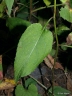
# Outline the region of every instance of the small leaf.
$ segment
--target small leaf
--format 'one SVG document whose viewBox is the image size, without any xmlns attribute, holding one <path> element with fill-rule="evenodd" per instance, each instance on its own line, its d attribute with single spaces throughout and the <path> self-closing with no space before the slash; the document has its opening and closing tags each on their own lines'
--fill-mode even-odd
<svg viewBox="0 0 72 96">
<path fill-rule="evenodd" d="M 70 91 L 67 90 L 59 86 L 54 86 L 54 96 L 66 96 L 71 93 L 70 92 Z M 50 87 L 49 92 L 52 93 L 52 88 L 51 89 Z M 50 94 L 50 96 L 51 96 L 51 95 Z"/>
<path fill-rule="evenodd" d="M 46 6 L 48 6 L 52 3 L 48 0 L 43 0 L 43 2 L 44 2 Z"/>
<path fill-rule="evenodd" d="M 61 47 L 65 52 L 67 49 L 67 47 L 62 45 L 66 45 L 66 43 L 62 43 L 61 46 Z"/>
<path fill-rule="evenodd" d="M 63 19 L 67 20 L 67 21 L 72 23 L 72 9 L 68 9 L 70 8 L 67 6 L 63 7 L 65 8 L 62 7 L 59 13 L 60 13 L 60 15 Z"/>
<path fill-rule="evenodd" d="M 0 5 L 0 17 L 3 17 L 3 14 L 5 10 L 6 6 L 5 2 L 3 0 Z"/>
<path fill-rule="evenodd" d="M 22 35 L 22 36 L 19 41 L 16 54 L 14 65 L 15 75 L 15 79 L 16 81 L 20 79 L 20 78 L 28 75 L 35 70 L 35 69 L 42 61 L 50 52 L 52 48 L 53 37 L 51 32 L 48 30 L 47 29 L 43 31 L 42 28 L 41 24 L 37 23 L 33 24 L 31 24 L 25 31 Z"/>
<path fill-rule="evenodd" d="M 59 0 L 63 3 L 66 3 L 68 1 L 66 0 Z"/>
<path fill-rule="evenodd" d="M 30 86 L 29 84 L 28 90 L 24 89 L 22 85 L 19 84 L 16 88 L 15 93 L 16 96 L 38 96 L 38 94 L 36 86 L 32 84 Z"/>
<path fill-rule="evenodd" d="M 5 0 L 6 6 L 7 4 L 8 12 L 9 17 L 10 16 L 12 8 L 14 1 L 15 0 Z"/>
<path fill-rule="evenodd" d="M 26 80 L 25 83 L 25 87 L 27 88 L 30 84 L 34 84 L 34 85 L 38 83 L 31 78 L 30 78 Z"/>
<path fill-rule="evenodd" d="M 31 23 L 25 20 L 18 18 L 17 18 L 11 17 L 13 18 L 8 18 L 6 22 L 6 26 L 9 27 L 10 31 L 11 30 L 17 26 L 23 25 L 27 27 L 27 25 L 28 27 Z"/>
<path fill-rule="evenodd" d="M 61 26 L 58 26 L 56 30 L 57 30 L 57 34 L 60 35 L 67 30 L 71 30 L 69 28 L 64 25 L 59 25 Z"/>
</svg>

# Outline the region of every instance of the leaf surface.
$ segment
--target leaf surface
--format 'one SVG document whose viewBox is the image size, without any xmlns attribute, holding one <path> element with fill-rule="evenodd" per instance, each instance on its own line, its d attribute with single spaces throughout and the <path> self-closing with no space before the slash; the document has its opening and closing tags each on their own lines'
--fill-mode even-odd
<svg viewBox="0 0 72 96">
<path fill-rule="evenodd" d="M 38 96 L 38 94 L 36 86 L 32 84 L 30 86 L 29 84 L 28 90 L 24 89 L 22 85 L 19 84 L 16 88 L 15 93 L 16 96 Z"/>
<path fill-rule="evenodd" d="M 25 20 L 19 18 L 13 17 L 9 18 L 8 18 L 6 22 L 6 26 L 9 27 L 10 31 L 11 30 L 17 26 L 21 26 L 22 25 L 26 26 L 26 27 L 30 25 L 31 23 Z"/>
<path fill-rule="evenodd" d="M 15 0 L 5 0 L 6 6 L 7 4 L 8 12 L 9 17 L 10 16 L 12 8 L 14 1 Z"/>
<path fill-rule="evenodd" d="M 72 9 L 69 9 L 68 6 L 63 7 L 65 8 L 62 7 L 59 13 L 60 13 L 60 15 L 63 19 L 67 20 L 67 21 L 72 23 Z"/>
<path fill-rule="evenodd" d="M 19 41 L 16 54 L 14 65 L 15 75 L 15 79 L 16 81 L 20 79 L 20 78 L 28 75 L 36 69 L 34 68 L 38 68 L 37 67 L 50 52 L 52 48 L 53 37 L 51 32 L 48 30 L 47 29 L 43 31 L 42 28 L 41 24 L 37 23 L 33 24 L 31 24 L 25 31 L 22 35 Z"/>
<path fill-rule="evenodd" d="M 66 96 L 71 93 L 70 92 L 70 91 L 67 90 L 59 86 L 54 86 L 54 96 Z M 52 88 L 51 89 L 50 87 L 49 92 L 52 93 Z M 51 94 L 50 96 L 52 96 Z"/>
</svg>

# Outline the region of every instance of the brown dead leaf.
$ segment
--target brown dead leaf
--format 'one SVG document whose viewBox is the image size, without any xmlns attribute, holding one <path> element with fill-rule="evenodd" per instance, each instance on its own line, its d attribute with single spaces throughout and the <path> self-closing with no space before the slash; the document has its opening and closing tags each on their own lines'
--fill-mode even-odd
<svg viewBox="0 0 72 96">
<path fill-rule="evenodd" d="M 15 81 L 14 80 L 10 80 L 5 78 L 5 82 L 4 80 L 1 84 L 0 82 L 0 90 L 4 90 L 13 88 L 13 86 L 14 88 L 16 84 L 14 83 Z"/>
<path fill-rule="evenodd" d="M 67 43 L 67 45 L 71 45 L 72 43 L 72 33 L 70 33 L 66 39 Z"/>
<path fill-rule="evenodd" d="M 50 68 L 52 69 L 53 67 L 51 63 L 50 63 L 48 58 L 46 57 L 44 60 L 45 64 Z"/>
<path fill-rule="evenodd" d="M 60 63 L 58 62 L 55 63 L 55 67 L 54 64 L 54 58 L 50 55 L 48 55 L 44 60 L 46 65 L 50 68 L 52 69 L 54 65 L 55 70 L 56 69 L 59 69 L 57 68 L 64 70 L 64 69 Z"/>
<path fill-rule="evenodd" d="M 14 87 L 15 86 L 7 82 L 3 82 L 1 83 L 0 84 L 0 90 L 2 90 L 9 89 Z"/>
</svg>

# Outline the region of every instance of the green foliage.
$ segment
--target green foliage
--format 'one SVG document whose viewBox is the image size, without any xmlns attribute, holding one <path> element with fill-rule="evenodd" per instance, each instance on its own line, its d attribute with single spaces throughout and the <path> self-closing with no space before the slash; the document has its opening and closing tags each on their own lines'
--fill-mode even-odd
<svg viewBox="0 0 72 96">
<path fill-rule="evenodd" d="M 34 95 L 34 96 L 39 96 L 38 92 L 37 92 L 37 89 L 35 85 L 36 85 L 36 81 L 34 81 L 32 78 L 29 78 L 29 79 L 25 80 L 25 88 L 22 85 L 19 84 L 16 88 L 15 92 L 16 96 L 33 96 Z M 26 88 L 26 89 L 25 89 Z"/>
<path fill-rule="evenodd" d="M 0 18 L 2 18 L 4 14 L 3 14 L 5 10 L 6 6 L 5 2 L 3 0 L 0 5 Z"/>
<path fill-rule="evenodd" d="M 17 82 L 20 78 L 28 75 L 31 74 L 43 60 L 50 52 L 50 55 L 54 56 L 56 52 L 56 50 L 52 49 L 53 37 L 51 31 L 46 29 L 46 27 L 44 30 L 42 26 L 44 26 L 48 20 L 47 19 L 49 18 L 39 18 L 39 21 L 41 24 L 38 23 L 32 24 L 28 21 L 27 22 L 28 16 L 29 18 L 29 13 L 31 13 L 30 15 L 33 16 L 34 14 L 35 18 L 37 16 L 35 12 L 34 13 L 31 12 L 34 11 L 33 7 L 34 8 L 38 7 L 35 4 L 35 6 L 33 5 L 38 1 L 34 2 L 34 0 L 32 1 L 35 3 L 31 5 L 32 9 L 30 8 L 29 9 L 30 0 L 19 0 L 19 5 L 15 6 L 15 9 L 13 10 L 12 9 L 14 2 L 15 4 L 14 0 L 3 0 L 1 4 L 0 5 L 0 17 L 2 18 L 4 14 L 6 6 L 7 6 L 7 14 L 12 18 L 6 18 L 6 25 L 9 29 L 9 30 L 13 32 L 14 31 L 13 29 L 17 26 L 26 26 L 27 28 L 23 34 L 22 35 L 19 41 L 17 48 L 16 56 L 15 58 L 14 65 L 15 79 Z M 18 96 L 39 96 L 37 89 L 35 85 L 37 83 L 32 79 L 30 78 L 25 81 L 25 88 L 20 84 L 16 86 L 15 95 Z M 71 23 L 72 23 L 72 0 L 70 0 L 70 4 L 68 5 L 69 2 L 66 2 L 69 0 L 58 0 L 61 1 L 64 5 L 65 3 L 65 6 L 61 8 L 59 12 L 61 17 Z M 65 96 L 71 92 L 67 90 L 58 86 L 54 86 L 54 96 Z M 56 28 L 56 30 L 57 34 L 55 32 L 54 35 L 55 36 L 54 40 L 56 40 L 56 34 L 57 35 L 62 35 L 62 33 L 69 30 L 70 32 L 70 29 L 64 25 L 61 25 Z M 45 7 L 41 7 L 40 10 L 43 8 L 51 7 L 50 4 L 54 1 L 52 0 L 42 0 L 42 4 L 44 2 L 46 6 Z M 68 46 L 69 47 L 72 48 L 72 46 L 63 45 L 67 43 L 62 43 L 61 46 L 62 49 L 66 51 Z M 16 14 L 14 15 L 17 17 L 12 17 L 13 15 L 13 11 L 15 11 L 16 7 L 18 7 L 18 10 L 16 10 Z M 50 96 L 52 96 L 52 88 L 50 88 L 49 91 L 51 93 Z M 0 71 L 2 71 L 2 67 L 0 64 Z M 72 39 L 72 37 L 68 39 Z M 27 88 L 29 89 L 24 89 Z M 30 12 L 28 11 L 32 11 Z M 34 18 L 30 18 L 32 19 Z M 56 42 L 58 41 L 54 41 Z M 52 6 L 53 8 L 53 5 Z M 21 30 L 20 31 L 21 33 Z M 71 34 L 72 36 L 72 33 Z"/>
<path fill-rule="evenodd" d="M 25 81 L 25 85 L 26 89 L 30 84 L 32 84 L 36 85 L 38 83 L 31 78 L 30 78 Z"/>
<path fill-rule="evenodd" d="M 19 84 L 16 88 L 15 93 L 16 96 L 38 96 L 37 88 L 36 87 L 34 84 L 29 85 L 29 86 L 27 90 L 26 89 L 25 90 L 23 86 Z"/>
<path fill-rule="evenodd" d="M 31 24 L 25 31 L 22 35 L 22 36 L 19 41 L 16 54 L 14 65 L 15 73 L 15 79 L 17 82 L 20 78 L 28 75 L 35 70 L 35 69 L 42 61 L 50 52 L 52 48 L 53 37 L 51 32 L 48 30 L 43 30 L 41 25 L 38 23 L 34 23 L 36 24 Z"/>
<path fill-rule="evenodd" d="M 64 32 L 71 29 L 69 29 L 69 28 L 64 25 L 61 25 L 56 28 L 58 36 L 59 35 L 60 35 Z"/>
<path fill-rule="evenodd" d="M 23 25 L 27 27 L 31 24 L 29 21 L 18 18 L 14 17 L 16 18 L 12 17 L 10 18 L 8 18 L 6 22 L 6 26 L 11 30 L 17 26 Z"/>
<path fill-rule="evenodd" d="M 59 0 L 63 3 L 66 3 L 67 0 Z"/>
<path fill-rule="evenodd" d="M 28 8 L 24 7 L 22 7 L 22 9 L 18 12 L 17 13 L 17 17 L 19 18 L 26 19 L 28 16 Z"/>
<path fill-rule="evenodd" d="M 70 95 L 70 91 L 67 90 L 59 86 L 54 86 L 54 96 L 67 96 L 69 93 Z M 50 87 L 49 92 L 52 93 L 52 88 L 51 89 Z M 48 95 L 51 96 L 53 95 Z"/>
<path fill-rule="evenodd" d="M 70 8 L 72 8 L 72 0 L 70 0 Z"/>
<path fill-rule="evenodd" d="M 47 7 L 48 6 L 51 4 L 50 0 L 43 0 L 43 1 Z"/>
<path fill-rule="evenodd" d="M 19 9 L 16 16 L 19 18 L 26 19 L 28 18 L 29 14 L 29 2 L 28 4 L 29 0 L 20 0 L 20 3 L 24 5 L 19 5 Z"/>
<path fill-rule="evenodd" d="M 52 49 L 50 53 L 51 56 L 54 56 L 56 51 L 57 50 Z"/>
<path fill-rule="evenodd" d="M 66 20 L 72 23 L 72 9 L 69 9 L 68 5 L 67 7 L 66 5 L 63 9 L 63 6 L 60 10 L 60 12 L 59 12 L 61 17 Z"/>
<path fill-rule="evenodd" d="M 7 4 L 8 12 L 9 17 L 10 16 L 12 8 L 14 1 L 15 0 L 5 0 L 6 6 Z"/>
<path fill-rule="evenodd" d="M 67 45 L 66 44 L 64 41 L 61 45 L 61 47 L 64 51 L 67 50 L 67 47 L 63 45 Z"/>
<path fill-rule="evenodd" d="M 20 0 L 20 4 L 21 3 L 25 4 L 28 3 L 29 0 Z"/>
</svg>

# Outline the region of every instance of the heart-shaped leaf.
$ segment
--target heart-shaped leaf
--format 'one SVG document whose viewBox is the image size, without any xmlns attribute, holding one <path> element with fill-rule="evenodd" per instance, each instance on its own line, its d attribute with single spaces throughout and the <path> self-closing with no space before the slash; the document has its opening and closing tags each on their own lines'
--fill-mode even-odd
<svg viewBox="0 0 72 96">
<path fill-rule="evenodd" d="M 42 26 L 40 25 L 42 24 L 36 23 L 35 24 L 31 24 L 25 31 L 22 35 L 19 41 L 16 54 L 14 65 L 15 75 L 15 79 L 16 81 L 20 79 L 20 77 L 23 77 L 28 75 L 35 70 L 35 69 L 42 61 L 50 52 L 52 48 L 53 37 L 51 32 L 50 31 L 46 29 L 47 30 L 43 30 Z"/>
<path fill-rule="evenodd" d="M 22 85 L 18 85 L 16 88 L 15 93 L 16 96 L 38 96 L 38 94 L 36 86 L 34 84 L 30 84 L 32 85 L 29 85 L 28 90 L 24 89 Z"/>
</svg>

